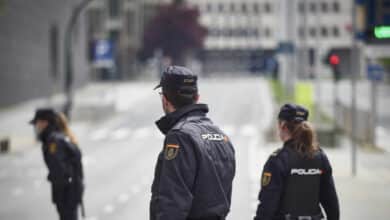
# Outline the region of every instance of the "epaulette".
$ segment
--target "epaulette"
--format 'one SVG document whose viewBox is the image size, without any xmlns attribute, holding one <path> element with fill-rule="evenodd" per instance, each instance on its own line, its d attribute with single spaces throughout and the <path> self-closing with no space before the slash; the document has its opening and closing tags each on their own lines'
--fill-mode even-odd
<svg viewBox="0 0 390 220">
<path fill-rule="evenodd" d="M 271 157 L 279 156 L 277 155 L 281 152 L 282 148 L 280 148 L 276 150 L 271 154 Z"/>
</svg>

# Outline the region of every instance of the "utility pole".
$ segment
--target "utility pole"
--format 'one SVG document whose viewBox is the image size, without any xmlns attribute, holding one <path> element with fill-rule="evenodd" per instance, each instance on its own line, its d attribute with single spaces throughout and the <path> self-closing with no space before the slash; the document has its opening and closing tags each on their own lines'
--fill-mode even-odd
<svg viewBox="0 0 390 220">
<path fill-rule="evenodd" d="M 70 119 L 70 114 L 73 104 L 73 87 L 74 75 L 73 62 L 72 37 L 74 28 L 82 11 L 88 4 L 95 0 L 84 0 L 80 3 L 73 9 L 72 14 L 67 24 L 64 39 L 64 71 L 65 75 L 64 86 L 64 91 L 66 96 L 66 100 L 63 109 L 64 114 Z"/>
<path fill-rule="evenodd" d="M 356 22 L 357 17 L 356 13 L 357 7 L 356 0 L 352 0 L 352 47 L 350 60 L 351 74 L 351 132 L 351 163 L 352 161 L 351 168 L 352 176 L 357 176 L 357 160 L 356 129 L 356 112 L 357 114 L 356 105 L 356 85 L 357 77 L 361 70 L 361 64 L 359 43 L 356 38 L 357 28 L 357 20 Z"/>
<path fill-rule="evenodd" d="M 316 58 L 314 63 L 315 67 L 315 76 L 317 95 L 317 100 L 315 103 L 315 119 L 316 123 L 321 123 L 321 110 L 322 92 L 321 79 L 320 75 L 321 65 L 321 53 L 322 55 L 321 46 L 321 41 L 319 33 L 317 32 L 315 36 L 316 47 L 316 51 L 315 52 Z M 320 2 L 316 0 L 316 6 L 315 4 L 316 10 L 316 16 L 315 14 L 316 20 L 316 24 L 320 24 L 321 20 L 321 17 L 319 12 L 320 6 Z"/>
</svg>

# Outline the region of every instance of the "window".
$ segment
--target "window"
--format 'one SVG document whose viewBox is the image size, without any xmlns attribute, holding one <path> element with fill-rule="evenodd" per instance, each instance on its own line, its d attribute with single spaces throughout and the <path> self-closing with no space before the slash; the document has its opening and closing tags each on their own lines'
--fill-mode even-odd
<svg viewBox="0 0 390 220">
<path fill-rule="evenodd" d="M 304 38 L 305 36 L 305 28 L 301 26 L 300 26 L 298 30 L 298 33 L 299 37 Z"/>
<path fill-rule="evenodd" d="M 321 27 L 321 33 L 322 37 L 327 37 L 328 35 L 328 31 L 326 27 Z"/>
<path fill-rule="evenodd" d="M 135 15 L 133 11 L 129 11 L 126 13 L 127 25 L 128 29 L 128 33 L 130 36 L 134 36 L 136 33 L 135 19 L 136 19 Z"/>
<path fill-rule="evenodd" d="M 235 3 L 230 3 L 230 9 L 231 13 L 235 13 L 236 11 L 236 7 Z"/>
<path fill-rule="evenodd" d="M 120 0 L 109 0 L 109 13 L 111 18 L 115 18 L 119 17 L 120 11 Z"/>
<path fill-rule="evenodd" d="M 298 7 L 298 11 L 301 13 L 305 13 L 305 3 L 303 2 L 299 2 Z"/>
<path fill-rule="evenodd" d="M 224 11 L 224 4 L 223 3 L 219 3 L 218 6 L 218 12 L 221 13 Z"/>
<path fill-rule="evenodd" d="M 316 33 L 317 35 L 316 31 L 317 32 L 315 27 L 311 27 L 309 30 L 309 33 L 311 37 L 316 37 Z"/>
<path fill-rule="evenodd" d="M 212 12 L 212 5 L 209 3 L 207 3 L 206 8 L 207 13 L 208 12 Z"/>
<path fill-rule="evenodd" d="M 332 29 L 333 35 L 335 37 L 339 37 L 340 35 L 340 31 L 338 27 L 336 26 L 335 25 Z"/>
<path fill-rule="evenodd" d="M 316 2 L 311 2 L 309 6 L 309 10 L 313 13 L 316 13 L 317 9 L 317 7 Z"/>
<path fill-rule="evenodd" d="M 264 36 L 267 38 L 271 37 L 272 33 L 271 34 L 271 29 L 268 27 L 267 26 L 264 30 Z"/>
<path fill-rule="evenodd" d="M 266 13 L 270 13 L 272 9 L 271 8 L 271 4 L 268 2 L 267 1 L 264 5 L 264 9 Z"/>
<path fill-rule="evenodd" d="M 322 2 L 321 4 L 321 8 L 322 12 L 327 13 L 328 11 L 328 6 L 327 2 Z"/>
<path fill-rule="evenodd" d="M 242 13 L 245 13 L 243 14 L 247 13 L 247 11 L 248 7 L 247 7 L 246 3 L 242 3 L 241 7 Z"/>
<path fill-rule="evenodd" d="M 339 2 L 333 2 L 333 11 L 337 13 L 340 12 L 340 6 Z"/>
<path fill-rule="evenodd" d="M 215 28 L 211 28 L 209 31 L 209 35 L 212 36 L 216 37 L 217 36 L 219 35 L 219 30 Z"/>
<path fill-rule="evenodd" d="M 259 14 L 260 9 L 259 11 L 259 5 L 256 1 L 253 5 L 253 13 L 255 14 Z"/>
</svg>

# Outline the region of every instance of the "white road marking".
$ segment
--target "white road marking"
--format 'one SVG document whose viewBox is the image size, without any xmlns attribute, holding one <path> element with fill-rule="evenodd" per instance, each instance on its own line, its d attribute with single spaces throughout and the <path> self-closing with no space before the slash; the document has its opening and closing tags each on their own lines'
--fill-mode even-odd
<svg viewBox="0 0 390 220">
<path fill-rule="evenodd" d="M 123 193 L 119 195 L 118 198 L 118 202 L 121 203 L 126 203 L 129 199 L 129 195 L 125 193 Z"/>
<path fill-rule="evenodd" d="M 240 135 L 247 137 L 252 137 L 258 135 L 258 130 L 257 132 L 256 126 L 255 126 L 252 124 L 249 124 L 242 126 L 240 130 Z"/>
<path fill-rule="evenodd" d="M 97 141 L 105 139 L 108 137 L 109 131 L 108 129 L 100 129 L 94 132 L 90 135 L 90 139 L 93 141 Z"/>
<path fill-rule="evenodd" d="M 116 141 L 125 139 L 127 137 L 130 135 L 130 129 L 126 128 L 120 128 L 116 130 L 111 133 L 110 137 L 112 140 L 116 140 Z"/>
<path fill-rule="evenodd" d="M 113 213 L 115 209 L 115 207 L 113 205 L 109 204 L 105 206 L 103 210 L 105 213 L 110 214 L 108 213 Z"/>
<path fill-rule="evenodd" d="M 135 131 L 133 135 L 133 138 L 138 139 L 142 139 L 146 138 L 151 135 L 152 132 L 150 127 L 142 127 L 144 128 L 140 128 L 136 130 Z"/>
<path fill-rule="evenodd" d="M 22 196 L 20 195 L 24 194 L 24 189 L 20 187 L 17 187 L 12 190 L 12 195 L 16 197 L 18 196 Z"/>
</svg>

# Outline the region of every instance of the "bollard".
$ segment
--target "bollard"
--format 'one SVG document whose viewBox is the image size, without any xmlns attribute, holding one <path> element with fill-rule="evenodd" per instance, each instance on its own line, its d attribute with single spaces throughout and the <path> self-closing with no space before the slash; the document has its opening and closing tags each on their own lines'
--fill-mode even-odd
<svg viewBox="0 0 390 220">
<path fill-rule="evenodd" d="M 1 138 L 0 141 L 0 153 L 8 153 L 10 149 L 10 142 L 9 138 Z"/>
</svg>

